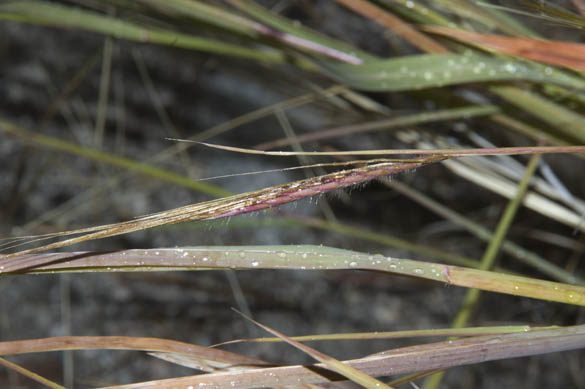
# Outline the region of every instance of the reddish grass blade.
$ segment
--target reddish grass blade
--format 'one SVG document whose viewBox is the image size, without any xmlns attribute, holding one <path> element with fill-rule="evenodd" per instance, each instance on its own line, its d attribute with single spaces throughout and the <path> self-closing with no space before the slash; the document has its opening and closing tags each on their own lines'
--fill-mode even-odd
<svg viewBox="0 0 585 389">
<path fill-rule="evenodd" d="M 114 336 L 65 336 L 48 338 L 0 342 L 0 355 L 13 355 L 29 353 L 54 351 L 100 349 L 121 350 L 134 350 L 171 353 L 183 355 L 198 363 L 197 368 L 204 371 L 228 370 L 254 366 L 260 367 L 269 365 L 263 361 L 222 350 L 209 348 L 177 341 L 158 338 Z"/>
<path fill-rule="evenodd" d="M 401 20 L 400 18 L 378 7 L 367 1 L 361 0 L 337 0 L 337 2 L 359 14 L 372 20 L 396 33 L 414 46 L 426 52 L 439 54 L 449 52 L 442 45 L 418 31 L 410 25 Z"/>
<path fill-rule="evenodd" d="M 434 26 L 426 26 L 423 30 L 433 33 L 449 37 L 471 45 L 535 61 L 557 66 L 561 66 L 575 70 L 581 71 L 585 71 L 585 44 L 546 40 L 530 38 L 517 38 L 498 35 L 481 34 L 453 28 Z"/>
<path fill-rule="evenodd" d="M 85 235 L 11 254 L 0 256 L 0 258 L 9 258 L 19 255 L 34 253 L 67 246 L 85 241 L 104 238 L 150 228 L 189 221 L 217 219 L 265 209 L 273 207 L 369 181 L 376 178 L 414 169 L 447 159 L 445 156 L 431 156 L 421 159 L 409 160 L 399 163 L 393 161 L 370 164 L 363 167 L 345 170 L 267 188 L 252 192 L 227 197 L 182 207 L 138 218 L 130 221 L 55 234 L 49 237 L 67 236 L 79 234 Z"/>
<path fill-rule="evenodd" d="M 503 335 L 477 337 L 419 345 L 391 350 L 369 356 L 364 358 L 345 361 L 348 365 L 372 376 L 379 376 L 408 373 L 426 370 L 441 369 L 489 361 L 585 348 L 585 325 Z M 333 374 L 322 364 L 306 366 L 287 366 L 238 372 L 216 373 L 115 386 L 119 389 L 141 388 L 147 386 L 155 386 L 160 389 L 167 389 L 181 387 L 228 387 L 237 388 L 266 387 L 307 384 L 316 384 L 342 380 L 345 377 Z"/>
</svg>

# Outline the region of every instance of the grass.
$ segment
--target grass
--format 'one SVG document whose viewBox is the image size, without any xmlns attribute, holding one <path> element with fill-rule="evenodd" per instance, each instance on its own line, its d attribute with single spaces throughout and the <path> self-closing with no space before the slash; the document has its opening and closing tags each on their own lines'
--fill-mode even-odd
<svg viewBox="0 0 585 389">
<path fill-rule="evenodd" d="M 9 98 L 0 120 L 0 133 L 6 142 L 6 181 L 0 287 L 18 294 L 6 293 L 1 355 L 16 359 L 3 361 L 6 385 L 35 382 L 49 387 L 132 387 L 221 386 L 242 387 L 325 384 L 348 380 L 368 388 L 393 387 L 415 381 L 426 387 L 495 387 L 498 383 L 582 387 L 580 354 L 585 342 L 581 305 L 585 307 L 585 287 L 582 268 L 583 192 L 578 183 L 585 153 L 583 54 L 574 26 L 584 24 L 578 12 L 544 2 L 502 8 L 455 0 L 421 2 L 341 0 L 324 8 L 322 3 L 276 4 L 273 10 L 249 0 L 210 2 L 184 0 L 126 2 L 68 2 L 19 1 L 0 4 L 0 16 L 7 31 L 38 24 L 37 33 L 64 39 L 44 61 L 75 71 L 52 70 L 58 82 L 44 81 L 44 88 L 52 89 L 51 98 L 22 113 Z M 92 295 L 118 279 L 122 282 L 103 291 L 124 300 L 124 309 L 105 320 L 103 328 L 93 326 L 88 305 L 112 307 L 97 297 L 79 304 L 82 295 Z M 130 350 L 148 353 L 137 368 L 123 363 L 113 374 L 102 367 L 119 357 L 70 356 L 73 350 Z M 36 336 L 14 330 L 32 316 L 36 322 L 56 314 L 26 295 L 51 296 L 47 291 L 61 290 L 57 303 L 63 316 L 37 328 Z M 261 339 L 227 308 L 232 304 L 276 338 Z M 530 378 L 522 375 L 529 361 L 513 358 L 553 353 L 554 367 L 543 358 Z M 51 363 L 36 353 L 62 351 L 63 376 L 43 369 Z M 17 65 L 11 64 L 8 79 L 14 91 L 29 88 L 39 95 L 41 88 L 20 80 Z M 319 210 L 304 199 L 367 185 L 364 189 L 321 200 Z M 83 41 L 86 60 L 68 63 L 66 54 Z M 324 20 L 347 20 L 359 33 L 336 30 Z M 228 271 L 229 289 L 220 289 L 215 273 Z M 281 158 L 299 158 L 308 173 L 300 179 L 294 163 Z M 141 311 L 143 299 L 161 327 L 155 327 Z M 532 27 L 534 18 L 545 17 L 560 24 Z M 27 55 L 39 47 L 23 39 L 20 48 Z M 415 343 L 386 343 L 415 335 Z M 284 183 L 269 181 L 269 172 L 279 174 Z M 265 210 L 262 218 L 237 216 Z M 419 343 L 421 336 L 435 337 L 435 343 Z M 270 342 L 288 343 L 290 348 L 262 345 Z M 534 245 L 531 236 L 551 236 Z M 218 343 L 235 351 L 205 347 Z M 328 340 L 310 347 L 299 342 Z M 485 368 L 477 363 L 505 360 Z M 502 363 L 517 367 L 510 376 Z M 299 270 L 298 280 L 283 274 Z M 322 363 L 302 359 L 301 351 Z M 300 201 L 295 210 L 282 206 Z M 217 175 L 214 183 L 200 180 Z M 124 328 L 124 319 L 137 325 Z"/>
</svg>

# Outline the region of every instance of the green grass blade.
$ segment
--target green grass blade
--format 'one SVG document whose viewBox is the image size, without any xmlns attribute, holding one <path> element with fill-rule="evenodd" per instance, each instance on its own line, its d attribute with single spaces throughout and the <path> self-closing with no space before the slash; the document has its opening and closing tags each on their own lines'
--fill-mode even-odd
<svg viewBox="0 0 585 389">
<path fill-rule="evenodd" d="M 109 253 L 58 253 L 21 255 L 0 259 L 0 271 L 5 274 L 81 272 L 206 270 L 215 269 L 226 269 L 337 270 L 373 270 L 414 277 L 470 288 L 569 304 L 585 306 L 585 287 L 462 267 L 375 255 L 321 246 L 303 245 L 299 246 L 208 246 L 135 250 L 126 250 Z"/>
<path fill-rule="evenodd" d="M 25 376 L 32 380 L 33 380 L 49 388 L 56 389 L 66 389 L 65 387 L 54 382 L 17 364 L 11 362 L 3 358 L 0 358 L 0 365 L 1 365 Z"/>
<path fill-rule="evenodd" d="M 203 1 L 183 0 L 167 0 L 163 1 L 157 0 L 143 0 L 140 2 L 146 4 L 165 14 L 191 18 L 203 23 L 209 24 L 222 29 L 256 38 L 258 35 L 254 22 L 234 13 L 227 9 L 218 5 L 213 5 Z"/>
<path fill-rule="evenodd" d="M 0 5 L 0 19 L 17 20 L 25 22 L 56 26 L 67 28 L 75 28 L 98 33 L 118 38 L 145 43 L 151 43 L 218 54 L 240 57 L 255 60 L 273 62 L 289 62 L 285 55 L 277 51 L 268 49 L 264 50 L 252 49 L 239 45 L 227 43 L 220 41 L 167 30 L 142 26 L 120 19 L 100 14 L 80 8 L 66 7 L 50 3 L 34 1 L 23 1 Z"/>
<path fill-rule="evenodd" d="M 518 325 L 514 326 L 469 327 L 456 329 L 452 328 L 421 330 L 385 331 L 350 333 L 334 333 L 321 335 L 321 334 L 297 336 L 290 336 L 291 339 L 299 342 L 320 341 L 345 340 L 395 339 L 406 338 L 429 337 L 455 336 L 459 337 L 472 336 L 491 335 L 509 333 L 527 332 L 536 329 L 529 326 L 523 325 Z M 232 341 L 224 342 L 215 346 L 244 342 L 264 343 L 283 342 L 278 338 L 264 338 L 259 338 L 237 339 Z M 550 329 L 556 327 L 546 327 Z"/>
<path fill-rule="evenodd" d="M 526 63 L 477 55 L 424 54 L 385 60 L 369 61 L 360 65 L 352 65 L 336 63 L 329 61 L 319 61 L 319 65 L 335 79 L 350 86 L 361 90 L 382 92 L 391 91 L 412 90 L 476 82 L 514 81 L 515 80 L 552 83 L 580 90 L 585 90 L 585 81 L 561 71 L 551 68 L 544 72 L 538 67 L 533 67 Z"/>
<path fill-rule="evenodd" d="M 562 138 L 580 144 L 585 144 L 585 117 L 565 107 L 535 93 L 527 90 L 505 86 L 491 87 L 491 91 L 506 99 L 511 104 L 533 115 L 543 122 L 549 124 L 549 131 L 553 136 Z"/>
</svg>

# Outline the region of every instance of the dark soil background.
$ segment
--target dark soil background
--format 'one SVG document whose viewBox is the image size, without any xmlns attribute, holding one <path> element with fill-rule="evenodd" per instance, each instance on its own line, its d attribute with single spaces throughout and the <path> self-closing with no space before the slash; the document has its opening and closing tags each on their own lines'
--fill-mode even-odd
<svg viewBox="0 0 585 389">
<path fill-rule="evenodd" d="M 249 271 L 230 274 L 219 272 L 10 276 L 0 278 L 0 340 L 11 340 L 66 335 L 115 335 L 160 337 L 207 345 L 236 338 L 262 335 L 229 308 L 240 307 L 233 284 L 236 280 L 255 319 L 289 335 L 448 327 L 460 306 L 465 290 L 433 283 L 361 271 L 312 272 L 290 271 Z M 251 111 L 333 84 L 325 79 L 308 76 L 286 66 L 271 66 L 193 52 L 115 41 L 111 85 L 103 150 L 143 161 L 173 144 L 164 137 L 187 137 Z M 77 157 L 34 146 L 0 132 L 0 234 L 4 237 L 37 234 L 113 222 L 209 199 L 209 196 Z M 0 22 L 0 117 L 29 129 L 92 147 L 101 73 L 101 58 L 52 118 L 43 121 L 43 115 L 78 70 L 103 47 L 103 37 L 87 33 Z M 330 206 L 337 220 L 480 259 L 486 245 L 378 183 L 346 193 L 281 208 L 287 214 L 323 217 L 323 206 Z M 316 244 L 417 259 L 432 260 L 351 237 L 306 228 L 258 226 L 252 222 L 266 218 L 270 213 L 239 217 L 219 225 L 189 224 L 131 234 L 70 248 L 102 250 L 203 245 Z M 8 358 L 48 378 L 63 382 L 65 359 L 74 358 L 74 387 L 84 388 L 195 374 L 191 371 L 134 351 L 86 351 L 67 356 L 57 352 Z M 585 356 L 580 351 L 482 364 L 450 371 L 442 386 L 448 388 L 550 387 L 585 388 Z M 399 178 L 492 229 L 507 201 L 467 183 L 440 166 L 431 166 Z M 519 324 L 543 325 L 584 323 L 583 310 L 570 306 L 485 293 L 470 325 Z M 159 166 L 197 178 L 299 165 L 297 160 L 260 157 L 194 147 L 163 162 Z M 304 23 L 383 55 L 398 39 L 324 1 L 315 6 L 292 7 L 289 12 Z M 323 98 L 316 103 L 285 112 L 294 129 L 300 133 L 368 120 L 374 117 L 350 105 L 344 109 Z M 275 116 L 271 115 L 211 139 L 215 143 L 248 147 L 285 136 Z M 340 359 L 354 358 L 415 341 L 341 341 L 310 344 Z M 305 177 L 302 170 L 220 179 L 211 182 L 238 193 Z M 278 363 L 307 363 L 311 360 L 288 345 L 233 345 L 229 349 Z M 525 209 L 518 214 L 511 236 L 527 246 L 536 242 L 523 237 L 524 230 L 538 228 L 578 240 L 573 231 Z M 377 133 L 305 146 L 311 148 L 330 146 L 347 149 L 400 147 L 391 133 Z M 579 197 L 583 197 L 583 164 L 571 159 L 555 158 L 563 168 L 561 178 Z M 178 132 L 171 134 L 162 122 L 138 69 L 136 57 L 146 66 L 159 100 Z M 398 110 L 421 109 L 416 96 L 378 94 L 371 97 Z M 0 387 L 35 388 L 39 385 L 0 367 Z M 542 243 L 538 253 L 560 264 L 567 260 L 571 252 Z M 458 123 L 487 130 L 484 135 L 505 140 L 476 120 Z M 504 255 L 499 261 L 517 271 L 526 270 Z M 449 135 L 456 123 L 448 123 L 431 130 Z"/>
</svg>

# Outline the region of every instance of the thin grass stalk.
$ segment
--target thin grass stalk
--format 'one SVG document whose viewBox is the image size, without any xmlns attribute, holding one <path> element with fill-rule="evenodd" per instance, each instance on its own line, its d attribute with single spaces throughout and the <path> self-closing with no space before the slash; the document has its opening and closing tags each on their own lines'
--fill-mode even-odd
<svg viewBox="0 0 585 389">
<path fill-rule="evenodd" d="M 418 191 L 417 191 L 398 181 L 380 180 L 387 186 L 406 196 L 446 219 L 464 228 L 477 237 L 488 242 L 493 239 L 493 233 L 481 225 L 452 210 Z M 527 250 L 511 241 L 505 240 L 502 244 L 502 250 L 508 254 L 513 256 L 520 261 L 538 270 L 552 278 L 565 283 L 585 285 L 585 280 L 555 265 L 531 251 Z"/>
<path fill-rule="evenodd" d="M 283 334 L 248 317 L 247 317 L 240 313 L 245 318 L 281 339 L 285 342 L 302 351 L 322 363 L 328 368 L 346 377 L 355 383 L 359 384 L 368 389 L 375 389 L 379 388 L 384 389 L 393 389 L 392 387 L 366 374 L 355 368 L 317 350 L 298 342 Z"/>
<path fill-rule="evenodd" d="M 200 192 L 209 194 L 216 197 L 220 197 L 232 195 L 232 193 L 216 186 L 207 183 L 196 181 L 168 170 L 153 166 L 146 163 L 122 157 L 92 148 L 77 145 L 71 142 L 48 136 L 27 130 L 4 120 L 0 119 L 0 130 L 24 140 L 26 142 L 45 147 L 58 151 L 64 152 L 129 170 L 160 179 Z"/>
<path fill-rule="evenodd" d="M 456 328 L 421 330 L 384 331 L 352 333 L 334 333 L 321 335 L 321 334 L 297 336 L 290 336 L 289 338 L 296 341 L 303 342 L 343 340 L 361 340 L 384 339 L 394 339 L 443 336 L 455 336 L 459 337 L 491 335 L 510 333 L 526 332 L 532 330 L 545 329 L 543 328 L 535 328 L 525 325 L 517 326 L 502 326 L 480 327 Z M 271 338 L 262 337 L 256 338 L 238 339 L 221 343 L 213 346 L 215 347 L 229 344 L 245 342 L 262 343 L 269 343 L 282 342 L 281 338 Z M 548 328 L 556 328 L 554 327 L 545 327 Z"/>
<path fill-rule="evenodd" d="M 102 54 L 102 69 L 99 87 L 97 112 L 94 133 L 94 145 L 96 149 L 101 149 L 103 145 L 103 140 L 106 121 L 107 116 L 110 86 L 112 58 L 112 54 L 114 47 L 113 39 L 109 36 L 105 36 Z"/>
<path fill-rule="evenodd" d="M 56 389 L 66 389 L 65 387 L 58 384 L 46 378 L 23 367 L 19 365 L 9 361 L 3 358 L 0 358 L 0 364 L 33 380 L 49 388 Z"/>
<path fill-rule="evenodd" d="M 422 112 L 411 115 L 407 115 L 353 125 L 340 127 L 302 135 L 292 138 L 285 138 L 262 143 L 254 147 L 256 150 L 267 150 L 290 145 L 295 142 L 302 143 L 326 139 L 336 137 L 359 134 L 367 132 L 386 130 L 393 129 L 399 127 L 409 126 L 463 118 L 467 119 L 478 116 L 490 116 L 499 112 L 499 108 L 491 105 L 477 105 L 471 106 L 441 110 L 437 110 L 430 112 Z"/>
<path fill-rule="evenodd" d="M 102 50 L 98 49 L 95 53 L 88 58 L 79 69 L 65 85 L 58 95 L 54 97 L 52 101 L 45 110 L 40 120 L 41 124 L 50 120 L 69 96 L 81 85 L 83 81 L 97 64 L 102 54 Z"/>
<path fill-rule="evenodd" d="M 530 181 L 538 166 L 541 155 L 535 154 L 531 158 L 526 168 L 524 176 L 518 185 L 516 194 L 513 199 L 509 201 L 499 222 L 481 261 L 480 270 L 488 270 L 492 268 L 499 253 L 502 245 L 517 212 L 520 207 L 527 192 Z M 466 326 L 473 311 L 478 304 L 481 293 L 479 289 L 474 288 L 467 291 L 464 301 L 453 323 L 453 328 L 461 328 Z M 425 389 L 434 389 L 439 387 L 444 376 L 445 372 L 440 372 L 426 379 L 425 385 Z"/>
</svg>

